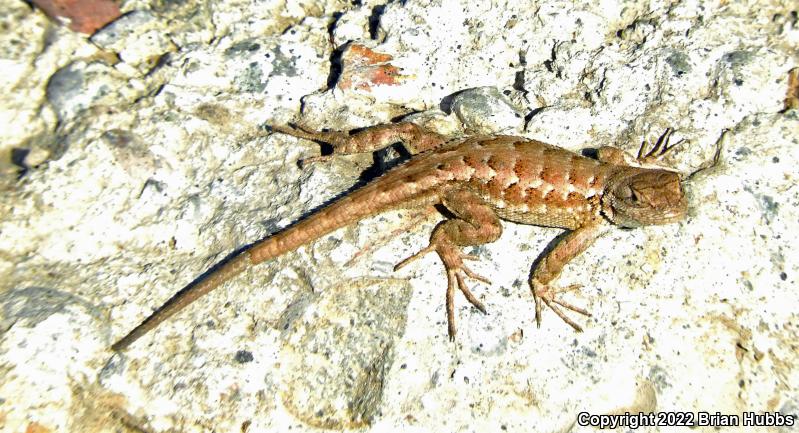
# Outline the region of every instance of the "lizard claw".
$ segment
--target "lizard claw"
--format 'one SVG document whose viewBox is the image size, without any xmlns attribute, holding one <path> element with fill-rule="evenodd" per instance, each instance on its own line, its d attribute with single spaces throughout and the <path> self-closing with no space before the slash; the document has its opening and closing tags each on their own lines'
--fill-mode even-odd
<svg viewBox="0 0 799 433">
<path fill-rule="evenodd" d="M 577 332 L 582 332 L 583 328 L 567 316 L 558 306 L 562 307 L 580 314 L 590 317 L 592 315 L 587 310 L 557 298 L 558 294 L 578 289 L 582 286 L 578 284 L 571 285 L 564 288 L 554 288 L 539 282 L 534 278 L 531 283 L 535 300 L 536 323 L 539 328 L 541 323 L 542 302 L 565 322 L 573 328 Z"/>
</svg>

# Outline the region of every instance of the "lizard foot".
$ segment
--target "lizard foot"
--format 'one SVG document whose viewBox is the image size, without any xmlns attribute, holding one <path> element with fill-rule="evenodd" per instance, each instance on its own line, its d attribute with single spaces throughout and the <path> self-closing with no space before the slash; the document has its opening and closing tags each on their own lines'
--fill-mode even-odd
<svg viewBox="0 0 799 433">
<path fill-rule="evenodd" d="M 542 308 L 542 302 L 577 332 L 582 332 L 582 327 L 569 318 L 558 306 L 589 317 L 591 316 L 590 312 L 582 308 L 573 305 L 557 298 L 558 294 L 578 289 L 582 286 L 578 284 L 571 285 L 564 288 L 554 288 L 546 284 L 543 284 L 534 279 L 531 282 L 535 299 L 536 319 L 537 326 L 540 328 Z"/>
<path fill-rule="evenodd" d="M 490 280 L 474 272 L 464 265 L 463 260 L 477 260 L 476 256 L 463 253 L 455 246 L 448 242 L 432 242 L 429 246 L 401 261 L 395 267 L 396 271 L 428 253 L 436 251 L 444 264 L 447 274 L 448 285 L 446 295 L 446 299 L 448 326 L 448 333 L 450 340 L 454 340 L 456 332 L 454 306 L 454 295 L 456 287 L 473 306 L 483 313 L 487 313 L 484 305 L 470 291 L 464 277 L 468 277 L 490 285 Z"/>
<path fill-rule="evenodd" d="M 663 158 L 666 154 L 684 142 L 684 139 L 670 145 L 671 136 L 675 130 L 668 128 L 663 135 L 659 137 L 651 149 L 647 150 L 646 149 L 649 145 L 648 141 L 644 140 L 640 148 L 636 159 L 640 164 L 649 165 L 657 165 Z"/>
</svg>

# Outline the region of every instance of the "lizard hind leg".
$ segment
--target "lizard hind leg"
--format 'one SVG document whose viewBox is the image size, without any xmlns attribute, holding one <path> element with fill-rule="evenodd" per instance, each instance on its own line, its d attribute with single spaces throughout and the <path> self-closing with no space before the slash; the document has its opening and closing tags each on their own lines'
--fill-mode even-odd
<svg viewBox="0 0 799 433">
<path fill-rule="evenodd" d="M 677 142 L 672 144 L 670 142 L 674 129 L 668 128 L 655 142 L 651 149 L 647 150 L 646 149 L 649 145 L 648 140 L 643 141 L 636 158 L 638 162 L 645 165 L 647 164 L 654 165 L 660 162 L 668 152 L 685 142 L 685 138 Z"/>
<path fill-rule="evenodd" d="M 353 133 L 337 131 L 314 131 L 301 127 L 294 127 L 278 125 L 271 126 L 272 131 L 300 138 L 330 144 L 333 148 L 333 154 L 307 158 L 303 160 L 303 164 L 327 160 L 336 155 L 347 155 L 374 152 L 400 141 L 412 155 L 441 146 L 445 141 L 444 137 L 432 131 L 428 131 L 417 125 L 409 122 L 399 122 L 368 127 Z"/>
<path fill-rule="evenodd" d="M 482 312 L 486 313 L 485 307 L 470 291 L 465 281 L 467 277 L 489 284 L 490 280 L 473 272 L 464 264 L 464 260 L 473 260 L 477 257 L 461 252 L 460 247 L 478 245 L 492 242 L 499 238 L 502 230 L 500 220 L 494 211 L 481 197 L 466 189 L 455 189 L 444 193 L 441 201 L 457 218 L 441 222 L 434 230 L 428 246 L 397 264 L 395 271 L 430 252 L 437 252 L 445 267 L 447 278 L 446 306 L 449 338 L 453 340 L 456 333 L 454 306 L 454 295 L 456 287 L 464 295 L 469 302 Z"/>
<path fill-rule="evenodd" d="M 597 149 L 597 158 L 599 161 L 618 165 L 653 168 L 669 168 L 661 165 L 663 158 L 678 146 L 685 142 L 684 138 L 675 143 L 671 144 L 670 142 L 674 129 L 668 128 L 652 145 L 648 139 L 643 140 L 637 155 L 633 155 L 626 152 L 619 148 L 611 146 L 603 146 Z"/>
</svg>

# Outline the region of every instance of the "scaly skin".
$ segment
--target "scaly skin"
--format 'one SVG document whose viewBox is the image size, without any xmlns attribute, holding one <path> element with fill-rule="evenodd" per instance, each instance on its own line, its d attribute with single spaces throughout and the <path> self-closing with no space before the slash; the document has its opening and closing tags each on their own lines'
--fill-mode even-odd
<svg viewBox="0 0 799 433">
<path fill-rule="evenodd" d="M 668 131 L 649 153 L 634 160 L 616 148 L 602 147 L 595 160 L 535 140 L 508 136 L 473 137 L 450 142 L 411 123 L 373 126 L 353 135 L 339 132 L 315 132 L 276 126 L 275 131 L 302 138 L 331 143 L 335 155 L 370 152 L 400 141 L 413 153 L 419 153 L 409 161 L 287 229 L 255 244 L 215 270 L 196 284 L 185 288 L 136 328 L 112 346 L 112 350 L 123 350 L 140 337 L 192 302 L 251 266 L 292 251 L 335 230 L 381 212 L 401 207 L 443 204 L 456 218 L 440 222 L 433 231 L 429 246 L 398 264 L 397 269 L 428 252 L 436 251 L 446 268 L 448 283 L 446 298 L 449 337 L 455 336 L 454 295 L 456 287 L 477 309 L 486 310 L 467 287 L 465 277 L 489 282 L 467 268 L 462 260 L 474 258 L 461 253 L 461 247 L 490 243 L 499 238 L 502 230 L 501 219 L 527 224 L 564 228 L 572 231 L 548 253 L 531 272 L 530 284 L 536 301 L 536 321 L 540 325 L 542 305 L 549 308 L 577 331 L 582 329 L 564 313 L 560 307 L 586 315 L 587 311 L 559 299 L 558 294 L 574 287 L 560 289 L 550 286 L 568 262 L 587 248 L 612 225 L 631 227 L 675 222 L 685 217 L 686 203 L 677 173 L 659 168 L 645 168 L 669 150 Z"/>
</svg>

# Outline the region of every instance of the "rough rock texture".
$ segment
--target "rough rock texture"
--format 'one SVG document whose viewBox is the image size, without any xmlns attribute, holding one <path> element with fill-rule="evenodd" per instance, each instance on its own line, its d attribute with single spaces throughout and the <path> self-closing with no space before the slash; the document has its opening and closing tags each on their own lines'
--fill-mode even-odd
<svg viewBox="0 0 799 433">
<path fill-rule="evenodd" d="M 415 0 L 399 1 L 128 1 L 121 4 L 123 16 L 88 39 L 53 24 L 22 1 L 0 0 L 0 159 L 0 430 L 11 432 L 315 431 L 356 427 L 366 431 L 594 431 L 577 425 L 577 413 L 603 414 L 645 411 L 774 412 L 799 415 L 799 266 L 795 233 L 799 232 L 798 152 L 799 114 L 795 109 L 796 81 L 788 72 L 799 65 L 799 27 L 796 2 L 623 2 Z M 481 257 L 474 270 L 493 279 L 491 285 L 473 284 L 491 314 L 485 317 L 458 297 L 458 338 L 450 344 L 446 336 L 443 268 L 433 254 L 396 274 L 392 264 L 423 247 L 439 215 L 423 208 L 375 216 L 246 273 L 198 302 L 120 355 L 107 348 L 178 290 L 233 251 L 285 227 L 392 163 L 393 153 L 347 157 L 301 166 L 296 161 L 318 154 L 319 145 L 269 132 L 269 124 L 296 122 L 312 128 L 351 129 L 404 116 L 446 134 L 503 132 L 524 135 L 572 149 L 613 144 L 631 151 L 671 127 L 684 148 L 667 161 L 687 175 L 691 214 L 681 224 L 610 233 L 569 266 L 558 283 L 584 286 L 567 299 L 593 311 L 579 335 L 548 312 L 537 329 L 527 280 L 531 263 L 560 231 L 507 223 L 500 241 L 471 251 Z"/>
</svg>

